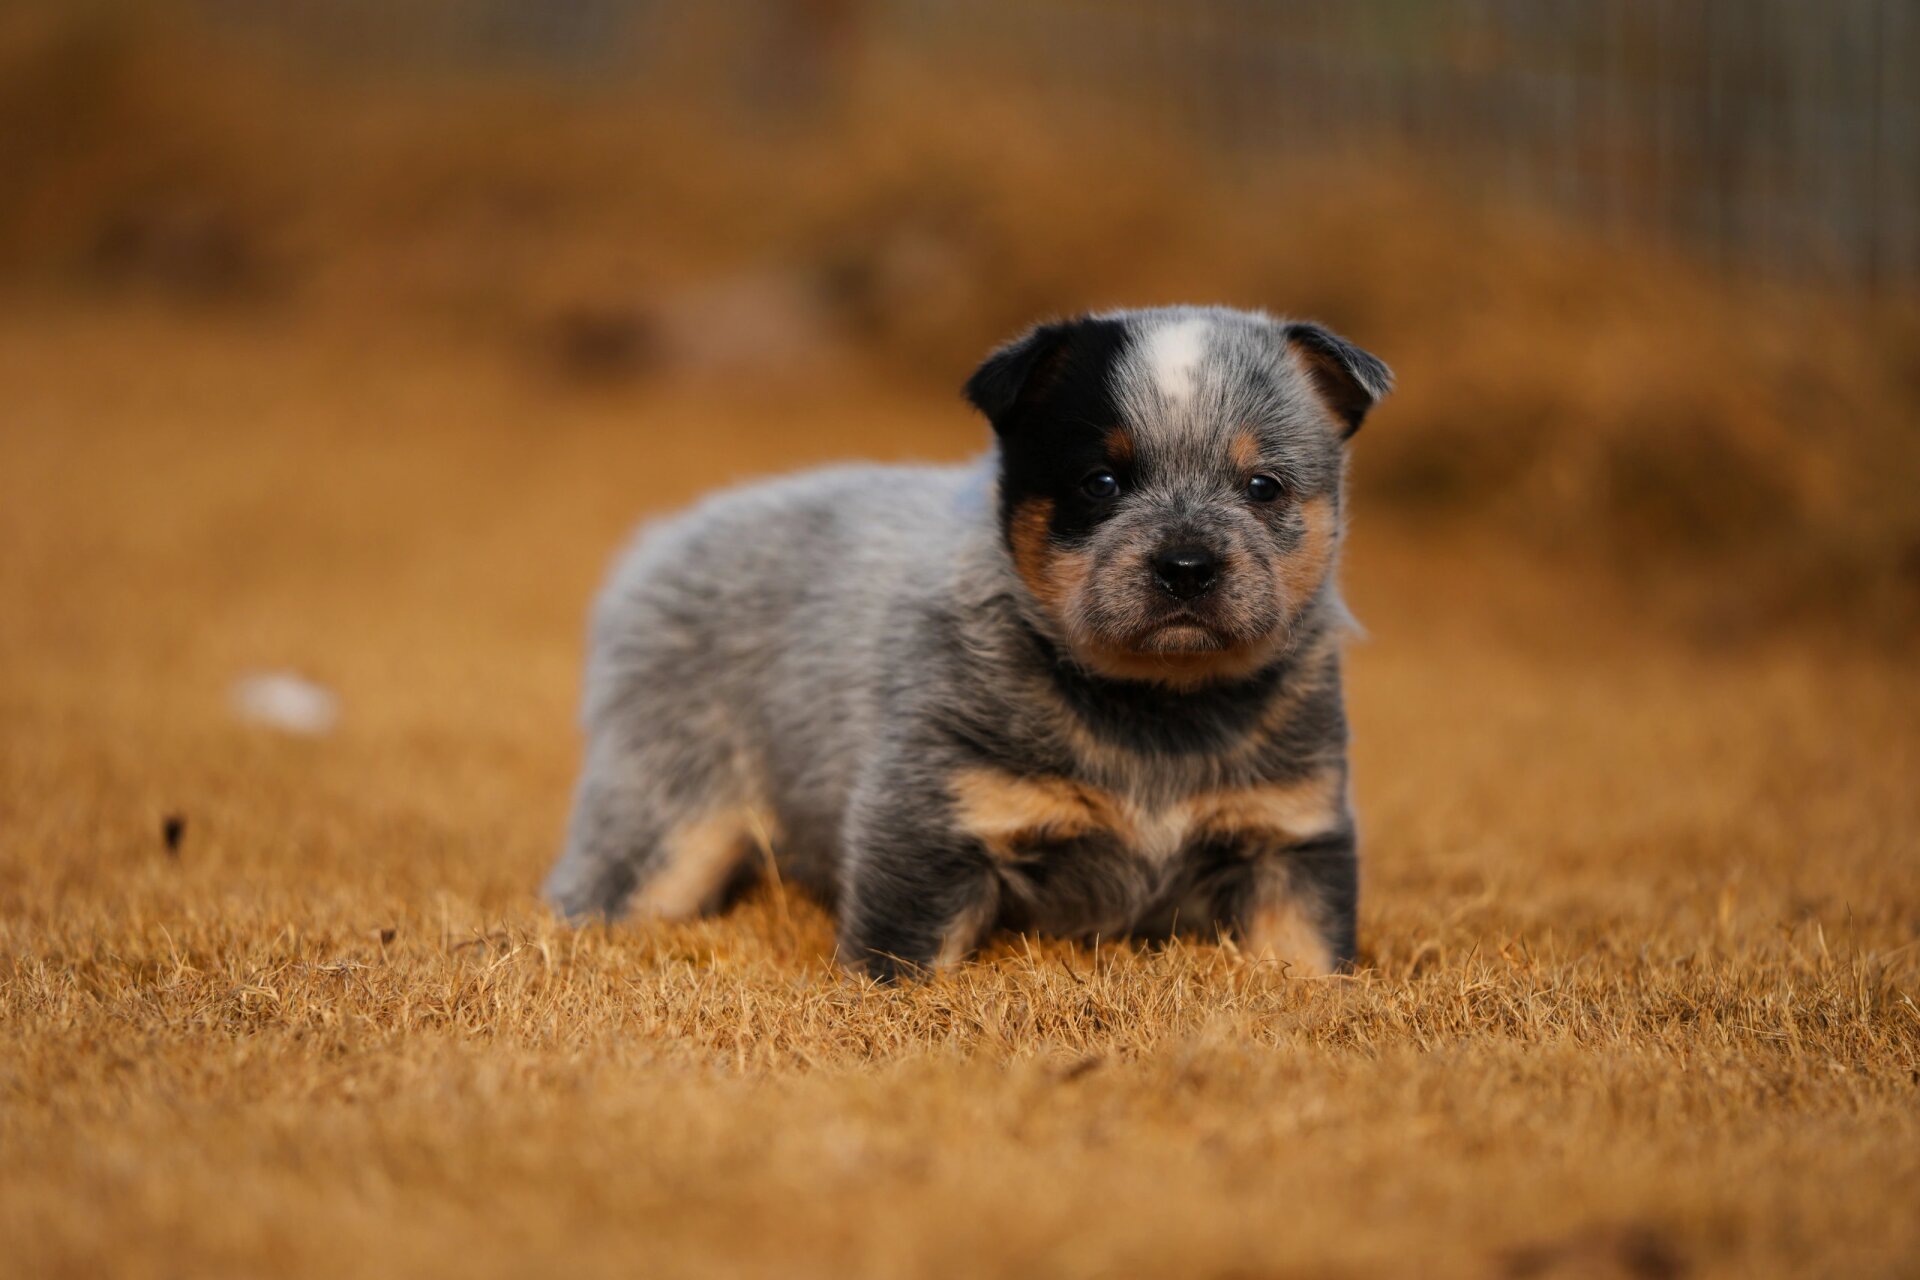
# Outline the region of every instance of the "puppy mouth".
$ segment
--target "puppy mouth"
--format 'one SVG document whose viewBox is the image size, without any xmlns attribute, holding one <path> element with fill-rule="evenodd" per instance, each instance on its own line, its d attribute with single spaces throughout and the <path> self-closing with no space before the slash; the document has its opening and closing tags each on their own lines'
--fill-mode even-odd
<svg viewBox="0 0 1920 1280">
<path fill-rule="evenodd" d="M 1219 652 L 1230 647 L 1229 641 L 1215 630 L 1188 614 L 1165 619 L 1135 636 L 1129 647 L 1142 654 L 1171 655 L 1195 655 Z"/>
<path fill-rule="evenodd" d="M 1245 673 L 1259 665 L 1271 651 L 1270 637 L 1252 638 L 1190 609 L 1180 608 L 1128 633 L 1110 633 L 1104 641 L 1096 640 L 1081 651 L 1091 666 L 1101 674 L 1122 679 L 1155 681 L 1184 687 Z"/>
</svg>

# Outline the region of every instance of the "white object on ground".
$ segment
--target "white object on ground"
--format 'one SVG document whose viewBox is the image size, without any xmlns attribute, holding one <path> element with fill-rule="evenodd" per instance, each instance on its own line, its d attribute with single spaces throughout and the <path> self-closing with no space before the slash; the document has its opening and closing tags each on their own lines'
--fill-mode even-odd
<svg viewBox="0 0 1920 1280">
<path fill-rule="evenodd" d="M 324 735 L 333 729 L 339 717 L 339 698 L 330 689 L 290 672 L 277 671 L 253 673 L 236 680 L 230 691 L 230 701 L 235 714 L 241 719 L 295 734 L 310 736 Z"/>
</svg>

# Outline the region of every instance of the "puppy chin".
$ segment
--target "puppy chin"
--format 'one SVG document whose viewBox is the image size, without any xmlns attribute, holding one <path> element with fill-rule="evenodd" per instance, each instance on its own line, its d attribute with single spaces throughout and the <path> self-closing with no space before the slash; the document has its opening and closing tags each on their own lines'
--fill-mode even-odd
<svg viewBox="0 0 1920 1280">
<path fill-rule="evenodd" d="M 1143 655 L 1198 655 L 1218 653 L 1232 647 L 1228 641 L 1212 630 L 1196 622 L 1181 620 L 1159 625 L 1133 640 L 1127 647 Z"/>
</svg>

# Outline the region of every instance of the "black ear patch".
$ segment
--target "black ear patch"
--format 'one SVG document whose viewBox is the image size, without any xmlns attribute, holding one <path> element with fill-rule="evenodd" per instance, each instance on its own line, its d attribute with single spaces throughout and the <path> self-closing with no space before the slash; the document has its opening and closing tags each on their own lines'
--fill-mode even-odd
<svg viewBox="0 0 1920 1280">
<path fill-rule="evenodd" d="M 1042 324 L 992 352 L 965 382 L 963 392 L 967 399 L 997 426 L 1017 405 L 1031 382 L 1038 391 L 1063 362 L 1072 325 L 1071 321 Z"/>
<path fill-rule="evenodd" d="M 1042 324 L 990 354 L 965 383 L 963 393 L 989 420 L 1003 437 L 1011 428 L 1055 400 L 1073 401 L 1076 412 L 1082 416 L 1096 409 L 1086 401 L 1107 399 L 1106 377 L 1124 339 L 1124 327 L 1117 321 L 1085 317 Z"/>
<path fill-rule="evenodd" d="M 1393 375 L 1386 365 L 1374 356 L 1315 323 L 1294 322 L 1284 326 L 1284 338 L 1301 357 L 1316 390 L 1344 425 L 1343 440 L 1357 431 L 1369 410 L 1393 386 Z"/>
</svg>

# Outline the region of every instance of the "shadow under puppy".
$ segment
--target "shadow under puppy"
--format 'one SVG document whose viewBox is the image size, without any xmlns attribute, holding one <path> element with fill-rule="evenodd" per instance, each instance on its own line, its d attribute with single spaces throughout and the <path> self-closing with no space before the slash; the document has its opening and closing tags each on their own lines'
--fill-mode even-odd
<svg viewBox="0 0 1920 1280">
<path fill-rule="evenodd" d="M 685 917 L 717 909 L 769 841 L 781 871 L 836 905 L 842 959 L 883 979 L 960 962 L 998 928 L 1080 937 L 1222 931 L 1298 973 L 1332 973 L 1354 958 L 1357 857 L 1347 780 L 1339 647 L 1348 619 L 1335 582 L 1346 444 L 1391 377 L 1380 361 L 1317 326 L 1224 309 L 1170 308 L 1104 314 L 1040 326 L 989 356 L 966 384 L 966 395 L 992 422 L 998 447 L 975 466 L 835 468 L 725 493 L 644 532 L 611 575 L 592 624 L 584 716 L 588 746 L 566 846 L 545 887 L 565 915 Z"/>
</svg>

